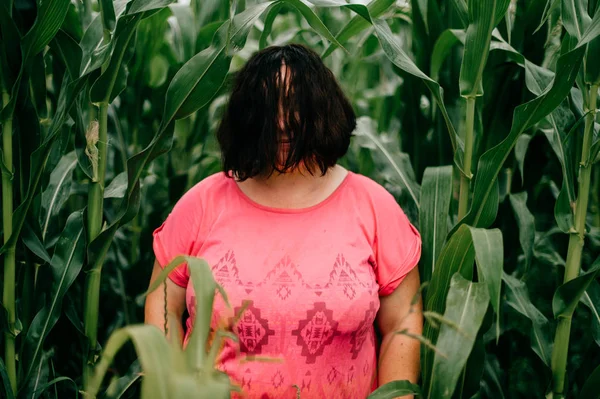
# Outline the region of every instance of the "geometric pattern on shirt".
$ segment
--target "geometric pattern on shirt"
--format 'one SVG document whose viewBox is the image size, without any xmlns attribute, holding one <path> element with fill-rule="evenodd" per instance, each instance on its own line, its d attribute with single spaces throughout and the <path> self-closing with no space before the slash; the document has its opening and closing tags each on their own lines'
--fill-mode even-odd
<svg viewBox="0 0 600 399">
<path fill-rule="evenodd" d="M 233 283 L 237 284 L 241 283 L 239 279 L 235 256 L 233 251 L 230 250 L 211 268 L 213 273 L 214 278 L 219 284 L 224 286 Z"/>
<path fill-rule="evenodd" d="M 283 301 L 289 299 L 296 287 L 307 287 L 303 280 L 303 278 L 296 265 L 291 261 L 290 257 L 286 255 L 283 259 L 279 261 L 275 267 L 268 273 L 263 281 L 257 286 L 269 285 L 274 287 L 277 297 Z"/>
<path fill-rule="evenodd" d="M 267 319 L 261 318 L 261 311 L 253 305 L 253 301 L 248 301 L 248 306 L 240 318 L 235 328 L 240 342 L 240 349 L 242 353 L 256 354 L 260 354 L 262 350 L 262 346 L 267 344 L 269 336 L 275 335 L 275 331 L 269 328 Z M 237 314 L 242 308 L 241 306 L 235 308 L 234 313 Z"/>
<path fill-rule="evenodd" d="M 350 351 L 352 354 L 352 359 L 356 359 L 362 349 L 363 345 L 368 337 L 372 334 L 372 330 L 373 322 L 376 316 L 375 302 L 371 301 L 363 319 L 358 326 L 351 335 L 350 343 L 351 347 Z"/>
<path fill-rule="evenodd" d="M 326 308 L 325 302 L 315 302 L 312 309 L 307 311 L 306 319 L 299 321 L 298 328 L 292 331 L 292 335 L 297 337 L 296 344 L 302 347 L 301 355 L 305 357 L 307 364 L 314 364 L 317 358 L 323 354 L 325 347 L 331 343 L 334 337 L 340 335 L 337 329 L 339 323 L 333 319 L 333 311 Z"/>
<path fill-rule="evenodd" d="M 342 291 L 349 300 L 353 300 L 357 295 L 358 288 L 366 288 L 365 284 L 361 282 L 357 274 L 342 254 L 338 254 L 330 275 L 329 281 L 324 288 L 328 288 L 332 286 L 336 286 L 342 288 Z"/>
</svg>

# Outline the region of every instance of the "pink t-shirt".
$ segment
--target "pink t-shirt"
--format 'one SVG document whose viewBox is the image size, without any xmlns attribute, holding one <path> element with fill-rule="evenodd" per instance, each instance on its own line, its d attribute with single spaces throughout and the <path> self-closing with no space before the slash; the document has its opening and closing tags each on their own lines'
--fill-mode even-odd
<svg viewBox="0 0 600 399">
<path fill-rule="evenodd" d="M 233 330 L 239 337 L 239 344 L 228 340 L 220 355 L 218 367 L 229 375 L 233 383 L 239 385 L 248 399 L 296 399 L 299 391 L 301 399 L 322 398 L 365 398 L 376 386 L 377 349 L 374 322 L 380 303 L 379 297 L 392 293 L 407 273 L 417 265 L 421 248 L 420 237 L 392 196 L 383 187 L 366 177 L 349 172 L 343 182 L 327 199 L 312 207 L 301 209 L 275 209 L 255 203 L 240 190 L 235 181 L 220 173 L 210 176 L 193 187 L 179 200 L 166 220 L 154 233 L 154 253 L 163 267 L 179 254 L 202 257 L 211 265 L 215 279 L 227 292 L 232 309 L 228 309 L 218 293 L 214 299 L 213 328 L 238 313 L 244 301 L 251 301 Z M 169 274 L 172 281 L 186 289 L 187 308 L 190 314 L 186 324 L 186 343 L 195 311 L 195 296 L 186 265 L 182 265 Z M 247 355 L 276 358 L 281 362 L 243 361 Z"/>
</svg>

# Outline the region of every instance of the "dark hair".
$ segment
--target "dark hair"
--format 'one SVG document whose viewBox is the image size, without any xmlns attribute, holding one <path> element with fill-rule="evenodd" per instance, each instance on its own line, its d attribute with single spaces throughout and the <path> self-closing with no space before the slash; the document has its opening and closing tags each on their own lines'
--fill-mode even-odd
<svg viewBox="0 0 600 399">
<path fill-rule="evenodd" d="M 356 125 L 356 118 L 351 105 L 339 86 L 333 74 L 324 64 L 318 54 L 302 45 L 292 44 L 284 46 L 272 46 L 255 53 L 237 75 L 231 95 L 217 134 L 222 153 L 223 167 L 228 176 L 243 180 L 257 176 L 267 176 L 276 171 L 284 173 L 303 164 L 312 175 L 317 169 L 324 175 L 348 150 L 352 133 Z M 282 137 L 289 140 L 289 149 L 286 160 L 279 160 L 279 148 Z"/>
</svg>

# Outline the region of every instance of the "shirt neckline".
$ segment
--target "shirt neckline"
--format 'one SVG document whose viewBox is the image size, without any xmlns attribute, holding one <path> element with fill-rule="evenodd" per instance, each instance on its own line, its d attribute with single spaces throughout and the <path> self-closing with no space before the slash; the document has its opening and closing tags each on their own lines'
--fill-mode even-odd
<svg viewBox="0 0 600 399">
<path fill-rule="evenodd" d="M 255 201 L 245 194 L 238 185 L 234 178 L 230 178 L 230 179 L 234 189 L 241 198 L 252 206 L 261 210 L 274 213 L 287 214 L 298 214 L 305 213 L 319 209 L 335 199 L 351 179 L 352 171 L 348 171 L 346 175 L 342 181 L 328 197 L 316 204 L 308 207 L 300 208 L 282 208 L 266 206 Z"/>
</svg>

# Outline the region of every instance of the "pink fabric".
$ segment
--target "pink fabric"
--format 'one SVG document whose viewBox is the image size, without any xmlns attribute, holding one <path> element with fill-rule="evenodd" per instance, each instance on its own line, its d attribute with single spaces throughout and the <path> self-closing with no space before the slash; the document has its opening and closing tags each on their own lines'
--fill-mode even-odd
<svg viewBox="0 0 600 399">
<path fill-rule="evenodd" d="M 302 399 L 320 398 L 365 398 L 376 386 L 377 347 L 373 323 L 380 305 L 379 297 L 390 294 L 419 260 L 421 247 L 420 237 L 392 196 L 382 187 L 366 177 L 350 172 L 343 182 L 329 198 L 313 207 L 297 210 L 269 208 L 255 203 L 242 192 L 234 181 L 219 172 L 194 186 L 178 202 L 166 220 L 154 233 L 154 249 L 157 260 L 163 266 L 180 254 L 202 257 L 211 265 L 214 277 L 226 289 L 232 309 L 228 309 L 220 295 L 216 293 L 212 328 L 229 321 L 241 308 L 244 300 L 250 303 L 233 329 L 239 337 L 239 344 L 228 340 L 220 354 L 218 367 L 229 374 L 232 382 L 240 386 L 246 398 L 296 398 L 299 391 Z M 186 343 L 189 336 L 195 311 L 195 296 L 186 265 L 181 265 L 169 275 L 175 283 L 186 288 L 187 307 L 190 315 L 186 323 Z M 248 356 L 276 358 L 278 362 L 249 361 Z"/>
</svg>

